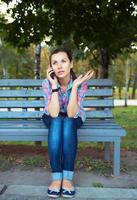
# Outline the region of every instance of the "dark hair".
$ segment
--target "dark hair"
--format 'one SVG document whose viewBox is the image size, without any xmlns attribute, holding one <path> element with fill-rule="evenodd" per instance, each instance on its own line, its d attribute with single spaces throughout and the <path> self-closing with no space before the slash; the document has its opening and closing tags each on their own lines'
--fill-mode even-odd
<svg viewBox="0 0 137 200">
<path fill-rule="evenodd" d="M 71 63 L 72 59 L 72 55 L 71 50 L 64 47 L 59 47 L 55 49 L 51 52 L 49 59 L 50 63 L 51 66 L 51 59 L 52 55 L 60 52 L 65 52 L 67 55 Z M 70 72 L 73 80 L 75 80 L 77 77 L 72 69 L 71 68 Z"/>
</svg>

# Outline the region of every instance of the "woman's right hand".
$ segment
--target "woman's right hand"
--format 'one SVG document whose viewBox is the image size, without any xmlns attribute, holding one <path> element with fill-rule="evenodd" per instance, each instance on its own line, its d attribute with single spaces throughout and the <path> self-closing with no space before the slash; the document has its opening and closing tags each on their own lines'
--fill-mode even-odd
<svg viewBox="0 0 137 200">
<path fill-rule="evenodd" d="M 50 82 L 52 86 L 52 89 L 56 89 L 57 87 L 58 81 L 56 76 L 54 76 L 54 80 L 51 76 L 51 74 L 54 72 L 52 68 L 50 66 L 47 70 L 47 78 Z"/>
</svg>

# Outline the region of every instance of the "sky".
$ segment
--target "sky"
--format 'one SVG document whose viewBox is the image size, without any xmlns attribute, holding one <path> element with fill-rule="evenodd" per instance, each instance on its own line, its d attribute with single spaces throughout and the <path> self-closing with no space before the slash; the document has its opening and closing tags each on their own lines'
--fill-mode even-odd
<svg viewBox="0 0 137 200">
<path fill-rule="evenodd" d="M 2 3 L 0 0 L 0 13 L 5 14 L 6 12 L 6 17 L 10 23 L 12 21 L 12 17 L 11 19 L 10 14 L 7 13 L 7 9 L 10 8 L 14 7 L 14 6 L 17 1 L 18 0 L 13 0 L 11 1 L 13 2 L 9 3 L 8 7 L 6 3 Z"/>
</svg>

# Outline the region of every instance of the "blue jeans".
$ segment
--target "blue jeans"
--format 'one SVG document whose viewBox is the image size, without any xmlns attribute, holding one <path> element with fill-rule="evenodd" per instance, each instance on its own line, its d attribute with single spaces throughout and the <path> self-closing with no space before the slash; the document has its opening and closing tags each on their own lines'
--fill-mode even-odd
<svg viewBox="0 0 137 200">
<path fill-rule="evenodd" d="M 52 171 L 52 176 L 53 180 L 58 180 L 65 179 L 72 180 L 74 171 L 74 165 L 76 156 L 77 148 L 77 130 L 82 124 L 83 123 L 80 117 L 76 118 L 71 118 L 66 116 L 62 116 L 60 113 L 57 117 L 53 118 L 49 115 L 44 114 L 42 117 L 43 120 L 48 129 L 48 150 L 50 162 L 50 164 Z"/>
</svg>

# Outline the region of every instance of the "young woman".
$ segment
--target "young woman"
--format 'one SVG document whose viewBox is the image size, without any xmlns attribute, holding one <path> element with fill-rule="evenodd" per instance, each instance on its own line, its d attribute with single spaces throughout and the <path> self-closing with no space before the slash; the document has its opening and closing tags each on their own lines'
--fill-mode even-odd
<svg viewBox="0 0 137 200">
<path fill-rule="evenodd" d="M 72 56 L 69 50 L 62 48 L 57 48 L 51 53 L 50 58 L 50 66 L 47 70 L 47 79 L 44 80 L 42 85 L 44 93 L 45 101 L 45 106 L 44 113 L 42 117 L 43 120 L 48 129 L 48 149 L 51 167 L 52 171 L 52 182 L 48 189 L 48 196 L 55 198 L 60 196 L 61 192 L 63 197 L 73 197 L 75 193 L 75 189 L 72 182 L 74 171 L 74 165 L 76 156 L 77 146 L 77 130 L 82 124 L 85 120 L 85 112 L 82 105 L 83 100 L 85 93 L 87 89 L 87 85 L 86 81 L 90 79 L 93 75 L 93 72 L 89 71 L 84 75 L 80 75 L 79 77 L 76 77 L 73 71 L 73 63 Z"/>
</svg>

